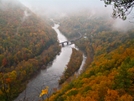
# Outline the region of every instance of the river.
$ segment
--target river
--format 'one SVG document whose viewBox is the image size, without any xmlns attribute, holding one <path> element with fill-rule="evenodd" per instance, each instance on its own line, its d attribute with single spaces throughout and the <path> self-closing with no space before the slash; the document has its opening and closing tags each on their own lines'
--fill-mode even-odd
<svg viewBox="0 0 134 101">
<path fill-rule="evenodd" d="M 65 69 L 65 68 L 69 61 L 72 53 L 72 48 L 76 48 L 74 44 L 70 45 L 69 45 L 61 48 L 61 51 L 59 55 L 58 54 L 54 60 L 53 60 L 52 64 L 47 66 L 47 69 L 43 70 L 41 70 L 39 74 L 36 77 L 29 81 L 29 84 L 28 82 L 26 89 L 13 101 L 26 101 L 24 100 L 31 101 L 38 101 L 42 99 L 40 98 L 39 97 L 40 92 L 41 94 L 41 90 L 47 86 L 49 87 L 49 93 L 53 93 L 52 92 L 54 88 L 58 88 L 59 86 L 58 81 L 63 73 Z M 60 32 L 58 28 L 59 26 L 58 24 L 54 24 L 54 27 L 51 27 L 55 30 L 57 34 L 57 36 L 59 43 L 66 41 L 67 41 L 67 38 Z M 84 64 L 86 59 L 84 55 L 83 56 L 84 58 L 78 73 L 79 73 L 82 68 Z"/>
</svg>

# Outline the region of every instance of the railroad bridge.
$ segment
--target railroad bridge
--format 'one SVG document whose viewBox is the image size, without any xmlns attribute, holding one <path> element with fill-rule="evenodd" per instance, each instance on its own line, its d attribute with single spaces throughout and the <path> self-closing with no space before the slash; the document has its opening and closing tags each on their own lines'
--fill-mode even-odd
<svg viewBox="0 0 134 101">
<path fill-rule="evenodd" d="M 69 45 L 73 44 L 73 42 L 78 40 L 82 38 L 81 32 L 80 34 L 79 32 L 80 36 L 77 38 L 75 38 L 71 40 L 65 41 L 60 43 L 58 43 L 62 45 L 63 48 L 65 45 Z"/>
<path fill-rule="evenodd" d="M 74 41 L 65 41 L 60 43 L 62 46 L 63 48 L 65 45 L 69 45 L 73 44 Z"/>
</svg>

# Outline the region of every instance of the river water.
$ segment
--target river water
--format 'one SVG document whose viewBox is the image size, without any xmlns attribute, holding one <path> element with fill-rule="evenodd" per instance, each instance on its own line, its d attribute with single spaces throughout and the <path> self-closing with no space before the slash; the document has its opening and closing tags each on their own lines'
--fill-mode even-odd
<svg viewBox="0 0 134 101">
<path fill-rule="evenodd" d="M 26 88 L 14 101 L 27 101 L 25 100 L 32 101 L 38 101 L 42 99 L 40 98 L 39 97 L 40 92 L 41 94 L 41 90 L 47 86 L 49 87 L 49 93 L 53 93 L 52 92 L 54 88 L 58 88 L 59 86 L 58 81 L 63 73 L 65 69 L 65 68 L 68 63 L 70 59 L 70 57 L 72 53 L 72 48 L 75 48 L 75 46 L 73 43 L 72 45 L 66 46 L 61 48 L 61 50 L 60 54 L 56 56 L 56 57 L 52 63 L 52 64 L 47 66 L 47 69 L 43 70 L 41 70 L 39 74 L 33 79 L 30 81 L 29 82 Z M 56 31 L 57 35 L 57 36 L 59 43 L 66 41 L 67 41 L 67 38 L 60 32 L 58 28 L 60 26 L 57 24 L 55 24 L 54 27 L 51 27 Z M 84 55 L 83 58 L 84 56 L 82 64 L 79 71 L 79 73 L 82 68 L 84 64 L 86 59 Z"/>
</svg>

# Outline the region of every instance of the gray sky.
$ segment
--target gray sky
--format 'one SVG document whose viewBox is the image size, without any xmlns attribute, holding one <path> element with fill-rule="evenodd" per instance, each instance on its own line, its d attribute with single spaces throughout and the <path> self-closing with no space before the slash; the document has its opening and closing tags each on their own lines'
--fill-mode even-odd
<svg viewBox="0 0 134 101">
<path fill-rule="evenodd" d="M 104 9 L 104 2 L 99 0 L 20 0 L 22 3 L 31 8 L 42 8 L 50 10 L 53 9 L 61 9 L 59 10 L 70 9 L 68 10 L 73 9 L 77 9 L 93 7 L 95 8 L 96 7 L 103 7 Z"/>
<path fill-rule="evenodd" d="M 66 7 L 70 5 L 71 6 L 95 6 L 104 5 L 104 3 L 102 1 L 98 0 L 19 0 L 25 4 L 29 5 L 33 5 L 48 6 L 53 6 L 62 7 Z"/>
<path fill-rule="evenodd" d="M 39 13 L 39 12 L 42 13 L 44 12 L 44 14 L 52 13 L 53 14 L 59 12 L 57 13 L 61 12 L 60 13 L 72 12 L 77 10 L 78 11 L 84 9 L 88 9 L 94 12 L 98 13 L 102 12 L 101 13 L 108 11 L 109 7 L 105 8 L 104 5 L 105 5 L 103 1 L 99 0 L 20 0 L 23 4 L 29 7 L 30 9 Z M 112 14 L 112 12 L 111 10 L 109 13 L 109 16 L 111 12 Z M 110 7 L 111 9 L 112 10 L 112 7 Z M 100 10 L 102 11 L 97 11 Z"/>
</svg>

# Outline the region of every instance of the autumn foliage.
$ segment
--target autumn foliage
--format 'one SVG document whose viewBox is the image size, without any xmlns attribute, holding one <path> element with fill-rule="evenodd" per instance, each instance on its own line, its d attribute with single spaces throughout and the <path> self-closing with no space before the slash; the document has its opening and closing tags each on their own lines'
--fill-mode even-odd
<svg viewBox="0 0 134 101">
<path fill-rule="evenodd" d="M 73 30 L 75 27 L 75 31 L 83 33 L 86 37 L 76 42 L 75 42 L 80 49 L 87 55 L 87 58 L 85 66 L 85 71 L 77 78 L 76 78 L 71 82 L 64 84 L 61 89 L 52 95 L 49 99 L 49 101 L 133 101 L 134 99 L 134 30 L 132 29 L 126 32 L 119 31 L 111 28 L 112 24 L 111 20 L 104 18 L 106 17 L 90 18 L 89 20 L 89 16 L 82 14 L 84 15 L 78 16 L 74 16 L 66 18 L 65 21 L 63 18 L 61 24 L 65 26 L 60 27 L 64 33 L 65 30 L 65 35 L 68 33 L 67 37 L 70 34 L 74 34 L 72 36 L 76 34 Z M 78 25 L 80 27 L 77 29 Z M 69 31 L 67 30 L 65 29 L 69 29 Z M 69 33 L 71 31 L 72 29 L 71 33 Z"/>
<path fill-rule="evenodd" d="M 0 4 L 1 8 L 3 5 L 5 9 L 0 9 L 0 101 L 12 101 L 14 97 L 15 97 L 24 89 L 26 85 L 28 80 L 34 75 L 42 68 L 45 68 L 47 64 L 48 63 L 53 60 L 57 53 L 59 52 L 60 48 L 57 42 L 57 38 L 56 34 L 53 30 L 45 21 L 41 19 L 27 8 L 18 2 L 17 5 L 11 2 L 7 2 Z M 28 17 L 24 19 L 25 13 L 26 11 L 29 15 Z"/>
</svg>

